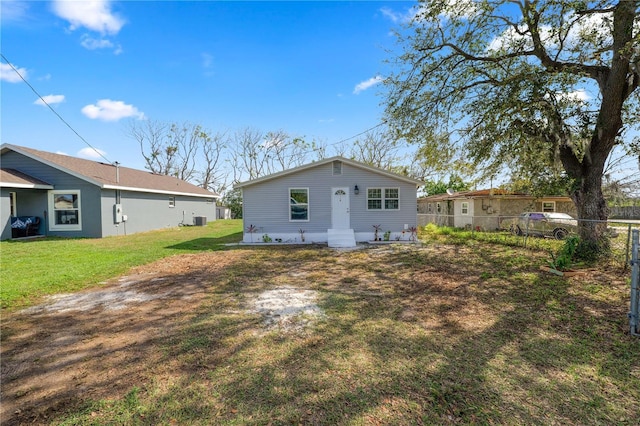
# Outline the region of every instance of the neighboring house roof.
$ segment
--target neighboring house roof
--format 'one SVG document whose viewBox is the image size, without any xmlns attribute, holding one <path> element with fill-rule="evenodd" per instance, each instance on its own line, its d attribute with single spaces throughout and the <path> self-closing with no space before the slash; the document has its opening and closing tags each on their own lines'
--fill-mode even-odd
<svg viewBox="0 0 640 426">
<path fill-rule="evenodd" d="M 0 153 L 4 154 L 9 151 L 16 152 L 105 189 L 114 189 L 141 192 L 159 193 L 209 198 L 215 198 L 219 195 L 185 181 L 176 178 L 171 176 L 155 174 L 150 172 L 83 159 L 75 157 L 47 152 L 9 144 L 3 144 L 0 148 Z M 4 184 L 4 176 L 9 174 L 8 169 L 3 169 L 3 177 L 0 181 Z M 26 176 L 31 180 L 36 178 Z"/>
<path fill-rule="evenodd" d="M 19 188 L 44 189 L 54 189 L 53 185 L 23 173 L 14 169 L 7 168 L 5 169 L 0 169 L 0 187 Z"/>
<path fill-rule="evenodd" d="M 437 194 L 430 196 L 420 198 L 418 201 L 442 201 L 460 199 L 491 198 L 514 199 L 529 199 L 562 200 L 571 201 L 571 198 L 566 196 L 535 196 L 523 193 L 513 192 L 502 189 L 494 188 L 496 189 L 487 189 L 468 191 L 462 191 L 450 193 Z"/>
<path fill-rule="evenodd" d="M 405 176 L 400 175 L 380 168 L 370 166 L 354 160 L 350 160 L 340 156 L 333 156 L 335 157 L 328 158 L 290 169 L 272 174 L 236 184 L 235 187 L 240 188 L 258 183 L 264 182 L 284 176 L 320 166 L 336 161 L 340 161 L 351 166 L 403 181 L 409 183 L 420 185 L 424 184 L 424 182 Z"/>
</svg>

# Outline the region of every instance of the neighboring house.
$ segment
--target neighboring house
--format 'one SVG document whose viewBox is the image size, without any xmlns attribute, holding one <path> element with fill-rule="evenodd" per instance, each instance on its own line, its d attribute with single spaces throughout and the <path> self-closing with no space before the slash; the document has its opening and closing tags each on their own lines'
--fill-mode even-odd
<svg viewBox="0 0 640 426">
<path fill-rule="evenodd" d="M 575 216 L 576 212 L 575 206 L 570 197 L 554 196 L 535 197 L 530 195 L 511 192 L 500 189 L 485 189 L 483 190 L 453 192 L 420 198 L 418 202 L 418 211 L 420 215 L 420 226 L 430 223 L 461 228 L 466 227 L 477 227 L 485 229 L 501 229 L 503 220 L 512 218 L 526 211 L 561 212 Z"/>
<path fill-rule="evenodd" d="M 16 222 L 38 220 L 36 234 L 69 237 L 101 237 L 126 234 L 182 225 L 190 225 L 216 219 L 216 194 L 174 177 L 93 161 L 3 143 L 0 147 L 1 164 L 0 173 L 0 223 L 2 240 L 24 235 L 16 233 Z"/>
<path fill-rule="evenodd" d="M 390 239 L 409 238 L 411 228 L 416 226 L 416 202 L 417 186 L 423 182 L 340 157 L 334 157 L 238 184 L 236 188 L 242 189 L 244 233 L 243 242 L 273 241 L 292 242 L 327 242 L 330 247 L 353 247 L 357 241 L 370 241 L 374 239 L 374 225 L 381 225 L 380 238 L 385 231 L 391 231 Z"/>
</svg>

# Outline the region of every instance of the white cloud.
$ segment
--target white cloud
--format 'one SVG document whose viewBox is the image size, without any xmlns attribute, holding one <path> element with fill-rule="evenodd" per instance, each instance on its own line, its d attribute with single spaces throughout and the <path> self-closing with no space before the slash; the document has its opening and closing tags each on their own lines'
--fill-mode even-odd
<svg viewBox="0 0 640 426">
<path fill-rule="evenodd" d="M 81 1 L 73 0 L 55 0 L 53 3 L 53 10 L 55 14 L 69 22 L 72 31 L 82 27 L 103 34 L 117 34 L 125 23 L 124 20 L 112 13 L 110 0 L 85 0 Z"/>
<path fill-rule="evenodd" d="M 416 15 L 418 8 L 414 7 L 410 8 L 407 12 L 398 12 L 391 9 L 387 7 L 384 7 L 379 10 L 383 15 L 394 23 L 407 23 L 411 21 Z"/>
<path fill-rule="evenodd" d="M 90 159 L 100 159 L 106 157 L 106 152 L 99 149 L 95 149 L 88 147 L 87 147 L 78 151 L 77 156 L 81 158 Z"/>
<path fill-rule="evenodd" d="M 38 99 L 33 103 L 36 105 L 46 106 L 46 104 L 51 105 L 60 103 L 64 102 L 66 96 L 62 95 L 47 95 L 42 97 L 42 99 Z"/>
<path fill-rule="evenodd" d="M 562 94 L 560 95 L 562 96 L 569 100 L 576 101 L 585 102 L 591 99 L 591 96 L 583 89 L 579 89 L 574 91 Z"/>
<path fill-rule="evenodd" d="M 104 39 L 98 39 L 94 38 L 87 34 L 83 34 L 81 38 L 81 45 L 87 49 L 92 50 L 108 48 L 112 48 L 114 45 L 110 40 Z"/>
<path fill-rule="evenodd" d="M 355 86 L 353 93 L 355 94 L 359 94 L 359 93 L 368 89 L 378 84 L 383 81 L 382 77 L 378 75 L 360 83 Z"/>
<path fill-rule="evenodd" d="M 11 83 L 15 83 L 23 81 L 20 77 L 21 74 L 24 79 L 28 79 L 27 78 L 28 71 L 24 68 L 16 68 L 20 74 L 19 76 L 10 65 L 5 63 L 0 63 L 0 81 L 5 81 Z"/>
<path fill-rule="evenodd" d="M 98 119 L 104 121 L 117 121 L 123 118 L 132 117 L 136 117 L 139 119 L 144 119 L 144 114 L 135 107 L 131 105 L 128 105 L 121 101 L 116 101 L 108 99 L 101 99 L 96 104 L 87 105 L 81 110 L 84 115 L 92 119 Z"/>
</svg>

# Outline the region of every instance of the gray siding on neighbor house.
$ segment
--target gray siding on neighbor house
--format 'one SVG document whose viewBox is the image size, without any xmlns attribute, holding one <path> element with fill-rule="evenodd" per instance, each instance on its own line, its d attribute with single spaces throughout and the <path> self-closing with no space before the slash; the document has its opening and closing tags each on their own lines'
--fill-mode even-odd
<svg viewBox="0 0 640 426">
<path fill-rule="evenodd" d="M 258 227 L 258 233 L 296 233 L 301 228 L 310 233 L 325 232 L 331 227 L 332 188 L 345 187 L 349 189 L 350 211 L 350 226 L 356 232 L 373 232 L 373 225 L 381 224 L 384 230 L 399 231 L 403 230 L 405 224 L 410 227 L 416 225 L 416 185 L 344 163 L 341 175 L 333 175 L 333 165 L 328 163 L 243 187 L 243 219 L 246 228 L 251 224 Z M 367 211 L 367 188 L 399 188 L 400 206 L 399 210 Z M 289 188 L 309 188 L 309 221 L 289 221 Z M 359 195 L 354 194 L 354 188 L 357 184 L 359 188 Z"/>
<path fill-rule="evenodd" d="M 169 207 L 169 194 L 162 194 L 132 191 L 121 191 L 122 213 L 128 216 L 128 221 L 117 226 L 114 220 L 114 205 L 116 201 L 116 191 L 111 189 L 102 189 L 98 186 L 18 153 L 11 151 L 2 155 L 2 167 L 15 169 L 54 185 L 55 190 L 80 190 L 80 214 L 81 230 L 74 231 L 56 230 L 49 229 L 51 220 L 48 206 L 49 190 L 2 188 L 2 199 L 0 224 L 2 224 L 2 239 L 7 239 L 11 237 L 10 221 L 9 192 L 16 192 L 18 216 L 37 216 L 41 217 L 40 234 L 67 237 L 89 237 L 96 238 L 177 226 L 181 224 L 192 225 L 194 216 L 205 216 L 209 222 L 216 219 L 215 200 L 211 197 L 211 202 L 206 202 L 206 198 L 175 195 L 175 207 Z"/>
<path fill-rule="evenodd" d="M 10 217 L 11 212 L 10 209 L 10 202 L 9 193 L 12 192 L 12 189 L 6 188 L 0 188 L 0 228 L 1 226 L 0 240 L 3 240 L 11 238 Z"/>
<path fill-rule="evenodd" d="M 14 152 L 8 152 L 2 156 L 2 166 L 6 168 L 13 168 L 49 183 L 55 183 L 55 190 L 80 190 L 80 218 L 82 230 L 76 231 L 63 231 L 50 229 L 51 222 L 48 210 L 48 190 L 16 190 L 17 198 L 18 215 L 32 215 L 40 217 L 42 224 L 40 228 L 41 233 L 47 235 L 70 237 L 101 237 L 100 188 L 90 183 L 18 153 Z M 47 216 L 43 217 L 46 210 Z"/>
<path fill-rule="evenodd" d="M 193 216 L 203 216 L 207 218 L 207 223 L 216 219 L 215 200 L 211 198 L 212 202 L 208 203 L 204 198 L 178 195 L 172 196 L 168 194 L 146 193 L 130 191 L 121 191 L 120 200 L 123 215 L 127 215 L 127 221 L 116 224 L 114 218 L 114 205 L 116 201 L 116 190 L 103 190 L 102 202 L 103 228 L 103 236 L 121 235 L 157 229 L 193 224 Z M 170 196 L 175 198 L 175 207 L 170 207 L 169 200 Z"/>
</svg>

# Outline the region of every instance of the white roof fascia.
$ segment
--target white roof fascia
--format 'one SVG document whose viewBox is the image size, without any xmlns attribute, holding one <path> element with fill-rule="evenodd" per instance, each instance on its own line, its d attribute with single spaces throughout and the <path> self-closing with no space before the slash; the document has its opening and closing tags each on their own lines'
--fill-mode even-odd
<svg viewBox="0 0 640 426">
<path fill-rule="evenodd" d="M 154 189 L 138 188 L 132 187 L 128 187 L 113 185 L 105 185 L 101 188 L 106 189 L 122 190 L 124 191 L 137 192 L 154 193 L 172 195 L 181 195 L 194 197 L 207 198 L 219 198 L 221 195 L 213 193 L 209 194 L 198 194 L 186 192 L 171 191 Z"/>
<path fill-rule="evenodd" d="M 50 190 L 54 189 L 54 185 L 34 184 L 26 184 L 2 182 L 0 182 L 0 187 L 12 188 L 29 189 L 43 189 Z"/>
</svg>

